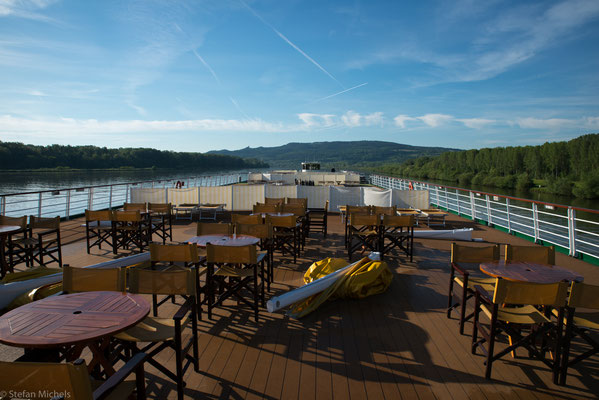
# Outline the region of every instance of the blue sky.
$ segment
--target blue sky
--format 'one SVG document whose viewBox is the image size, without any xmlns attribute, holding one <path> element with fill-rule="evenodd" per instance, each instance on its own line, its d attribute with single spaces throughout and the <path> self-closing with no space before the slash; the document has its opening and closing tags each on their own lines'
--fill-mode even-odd
<svg viewBox="0 0 599 400">
<path fill-rule="evenodd" d="M 414 145 L 472 148 L 541 144 L 547 141 L 568 140 L 586 133 L 599 132 L 599 0 L 528 1 L 466 0 L 442 1 L 361 1 L 225 0 L 205 1 L 103 0 L 0 0 L 0 140 L 39 144 L 89 144 L 110 147 L 149 147 L 179 151 L 201 151 L 280 145 L 285 143 L 342 140 L 383 140 Z"/>
</svg>

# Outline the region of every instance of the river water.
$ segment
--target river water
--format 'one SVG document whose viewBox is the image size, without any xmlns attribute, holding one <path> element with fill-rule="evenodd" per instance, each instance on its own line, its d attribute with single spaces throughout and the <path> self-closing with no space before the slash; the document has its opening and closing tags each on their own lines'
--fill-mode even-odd
<svg viewBox="0 0 599 400">
<path fill-rule="evenodd" d="M 18 172 L 0 172 L 0 195 L 8 194 L 83 187 L 145 181 L 181 181 L 185 183 L 185 187 L 196 184 L 196 177 L 203 177 L 203 183 L 206 178 L 219 176 L 225 174 L 247 173 L 247 171 L 216 171 L 166 170 L 89 170 L 84 171 Z"/>
</svg>

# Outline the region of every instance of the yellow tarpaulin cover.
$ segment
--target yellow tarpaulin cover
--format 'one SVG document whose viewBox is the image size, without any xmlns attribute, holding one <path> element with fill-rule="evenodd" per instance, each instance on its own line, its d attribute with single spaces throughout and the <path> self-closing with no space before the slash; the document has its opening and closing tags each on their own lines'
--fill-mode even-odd
<svg viewBox="0 0 599 400">
<path fill-rule="evenodd" d="M 337 281 L 324 291 L 295 304 L 291 308 L 289 314 L 295 318 L 300 318 L 312 312 L 328 299 L 347 298 L 363 298 L 384 292 L 389 286 L 392 280 L 393 276 L 386 263 L 379 261 L 373 261 L 368 258 L 363 258 L 345 272 Z M 305 283 L 309 283 L 313 281 L 336 271 L 349 265 L 344 259 L 332 258 L 326 258 L 326 259 L 313 263 L 311 267 L 307 270 L 304 276 Z"/>
</svg>

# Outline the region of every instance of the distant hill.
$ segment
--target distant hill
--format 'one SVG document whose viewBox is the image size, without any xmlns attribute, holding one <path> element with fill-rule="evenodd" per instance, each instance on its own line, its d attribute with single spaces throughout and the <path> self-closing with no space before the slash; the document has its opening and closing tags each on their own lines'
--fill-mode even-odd
<svg viewBox="0 0 599 400">
<path fill-rule="evenodd" d="M 292 143 L 276 147 L 268 147 L 246 148 L 234 151 L 224 150 L 212 151 L 206 154 L 220 154 L 261 160 L 274 168 L 281 168 L 298 169 L 303 161 L 319 161 L 322 169 L 346 167 L 368 167 L 391 163 L 401 163 L 409 159 L 425 156 L 435 156 L 448 151 L 457 151 L 457 149 L 434 147 L 423 147 L 406 145 L 392 142 L 378 141 L 336 141 L 332 142 Z"/>
<path fill-rule="evenodd" d="M 49 169 L 63 168 L 80 169 L 154 168 L 161 168 L 202 170 L 222 170 L 268 168 L 268 164 L 255 160 L 248 160 L 233 156 L 184 152 L 162 151 L 149 148 L 128 148 L 110 149 L 105 147 L 87 146 L 64 146 L 60 145 L 40 146 L 11 142 L 0 142 L 0 170 Z"/>
</svg>

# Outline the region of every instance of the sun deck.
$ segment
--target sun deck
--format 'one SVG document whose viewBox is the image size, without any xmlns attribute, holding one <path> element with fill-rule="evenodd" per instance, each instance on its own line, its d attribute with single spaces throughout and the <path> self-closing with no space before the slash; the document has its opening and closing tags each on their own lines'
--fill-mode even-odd
<svg viewBox="0 0 599 400">
<path fill-rule="evenodd" d="M 186 395 L 190 398 L 281 398 L 290 399 L 333 398 L 478 399 L 595 398 L 599 392 L 599 361 L 596 356 L 569 370 L 568 387 L 553 385 L 550 372 L 543 363 L 526 358 L 523 350 L 516 361 L 508 356 L 494 364 L 492 382 L 484 379 L 483 356 L 470 354 L 470 324 L 465 325 L 468 335 L 459 335 L 457 319 L 446 319 L 446 308 L 449 271 L 449 241 L 415 239 L 414 262 L 403 256 L 385 258 L 395 276 L 389 290 L 383 294 L 360 300 L 329 302 L 302 320 L 290 319 L 282 313 L 270 313 L 261 309 L 259 324 L 254 323 L 251 310 L 230 302 L 228 307 L 217 309 L 213 320 L 200 321 L 200 373 L 195 373 L 191 367 L 186 374 Z M 343 243 L 343 227 L 337 215 L 329 217 L 329 234 L 324 241 L 321 234 L 312 234 L 306 244 L 306 250 L 295 265 L 290 259 L 276 257 L 275 282 L 270 295 L 278 294 L 301 285 L 303 273 L 312 262 L 329 256 L 347 258 Z M 87 254 L 80 219 L 62 223 L 63 238 L 70 243 L 64 246 L 64 262 L 77 267 L 112 259 L 111 251 L 94 249 L 91 256 Z M 497 243 L 529 243 L 523 240 L 451 215 L 447 219 L 448 229 L 469 226 L 476 228 L 473 236 Z M 148 398 L 176 398 L 176 386 L 152 367 L 146 366 Z M 597 267 L 558 253 L 557 264 L 581 273 L 588 283 L 599 284 Z M 174 240 L 182 241 L 195 234 L 195 222 L 175 221 Z M 0 345 L 0 360 L 11 360 L 22 354 L 22 350 Z M 161 363 L 173 367 L 174 353 L 166 351 L 161 354 Z M 174 306 L 166 302 L 160 313 L 168 314 Z"/>
</svg>

